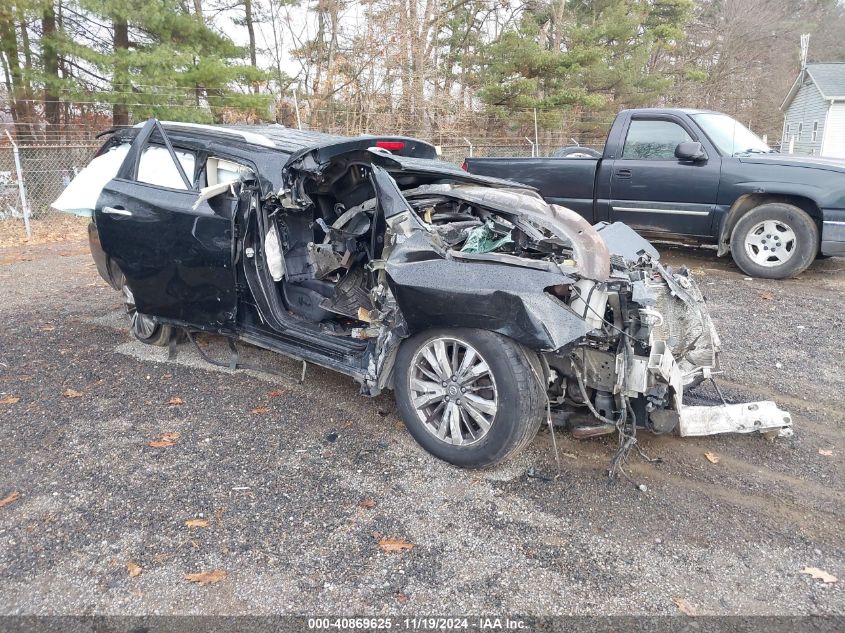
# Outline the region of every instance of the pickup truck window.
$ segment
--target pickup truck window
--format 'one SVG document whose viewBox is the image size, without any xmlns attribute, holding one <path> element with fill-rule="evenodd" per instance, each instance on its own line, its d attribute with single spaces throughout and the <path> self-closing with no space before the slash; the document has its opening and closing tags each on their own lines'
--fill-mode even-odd
<svg viewBox="0 0 845 633">
<path fill-rule="evenodd" d="M 731 156 L 738 153 L 767 153 L 773 151 L 760 138 L 739 122 L 727 115 L 718 113 L 704 113 L 691 115 L 695 121 L 709 138 L 724 155 Z M 799 123 L 799 137 L 802 131 L 802 125 Z M 787 137 L 790 133 L 790 126 L 787 126 Z"/>
<path fill-rule="evenodd" d="M 625 142 L 621 159 L 636 160 L 676 160 L 674 154 L 676 146 L 681 143 L 693 140 L 687 132 L 679 125 L 673 122 L 665 120 L 641 120 L 635 119 L 631 122 Z"/>
</svg>

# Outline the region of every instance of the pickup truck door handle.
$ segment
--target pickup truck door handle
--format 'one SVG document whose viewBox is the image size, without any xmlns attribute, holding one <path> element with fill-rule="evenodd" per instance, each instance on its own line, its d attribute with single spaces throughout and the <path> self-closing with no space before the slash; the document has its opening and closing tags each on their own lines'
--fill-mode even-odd
<svg viewBox="0 0 845 633">
<path fill-rule="evenodd" d="M 111 207 L 107 206 L 102 209 L 103 213 L 111 215 L 126 216 L 132 216 L 132 212 L 127 210 L 122 207 Z"/>
<path fill-rule="evenodd" d="M 615 176 L 620 179 L 630 179 L 632 175 L 631 169 L 619 169 L 615 171 Z"/>
</svg>

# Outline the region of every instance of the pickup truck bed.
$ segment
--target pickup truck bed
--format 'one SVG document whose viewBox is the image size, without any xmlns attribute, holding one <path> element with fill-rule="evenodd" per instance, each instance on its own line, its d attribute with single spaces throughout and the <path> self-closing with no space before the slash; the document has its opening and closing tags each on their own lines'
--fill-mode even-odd
<svg viewBox="0 0 845 633">
<path fill-rule="evenodd" d="M 587 158 L 526 158 L 504 159 L 478 159 L 468 158 L 466 162 L 470 172 L 483 175 L 503 177 L 503 161 L 507 161 L 507 178 L 537 188 L 548 202 L 567 207 L 577 212 L 593 224 L 599 219 L 594 217 L 594 196 L 596 176 L 600 160 Z"/>
</svg>

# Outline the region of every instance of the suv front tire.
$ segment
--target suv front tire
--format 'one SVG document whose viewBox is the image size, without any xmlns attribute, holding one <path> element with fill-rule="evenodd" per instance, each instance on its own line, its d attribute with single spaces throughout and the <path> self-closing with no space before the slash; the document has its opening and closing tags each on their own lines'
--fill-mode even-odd
<svg viewBox="0 0 845 633">
<path fill-rule="evenodd" d="M 547 398 L 531 356 L 532 352 L 511 339 L 486 330 L 460 328 L 434 330 L 417 334 L 403 342 L 397 355 L 394 387 L 398 408 L 408 430 L 418 443 L 434 456 L 460 467 L 478 468 L 496 464 L 526 446 L 535 436 L 543 419 Z"/>
</svg>

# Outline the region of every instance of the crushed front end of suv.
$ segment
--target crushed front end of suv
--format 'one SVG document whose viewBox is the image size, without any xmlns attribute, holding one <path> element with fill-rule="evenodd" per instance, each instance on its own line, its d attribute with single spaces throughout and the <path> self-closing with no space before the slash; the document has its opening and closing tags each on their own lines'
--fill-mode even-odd
<svg viewBox="0 0 845 633">
<path fill-rule="evenodd" d="M 791 417 L 770 401 L 712 406 L 685 406 L 684 392 L 718 373 L 720 342 L 699 288 L 686 270 L 662 266 L 655 248 L 623 223 L 590 225 L 574 211 L 544 202 L 534 191 L 512 182 L 473 175 L 433 158 L 433 148 L 413 139 L 305 139 L 293 144 L 283 131 L 268 136 L 154 121 L 114 134 L 79 180 L 89 183 L 81 194 L 72 183 L 56 206 L 75 209 L 74 197 L 92 199 L 90 182 L 99 180 L 90 233 L 92 253 L 102 276 L 124 296 L 134 335 L 143 342 L 167 345 L 179 330 L 212 332 L 351 375 L 366 396 L 392 389 L 408 431 L 431 454 L 462 467 L 482 467 L 500 462 L 529 444 L 543 422 L 565 425 L 578 437 L 618 432 L 622 448 L 633 446 L 637 429 L 688 436 L 728 432 L 760 432 L 772 436 L 792 434 Z"/>
</svg>

